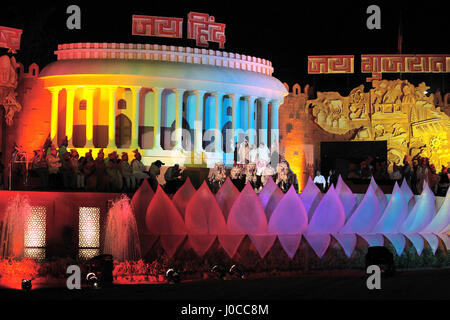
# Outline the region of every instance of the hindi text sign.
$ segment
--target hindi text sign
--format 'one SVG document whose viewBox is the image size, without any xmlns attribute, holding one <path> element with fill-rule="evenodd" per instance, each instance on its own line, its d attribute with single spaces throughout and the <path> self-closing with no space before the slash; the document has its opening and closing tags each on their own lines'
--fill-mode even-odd
<svg viewBox="0 0 450 320">
<path fill-rule="evenodd" d="M 345 55 L 337 56 L 308 56 L 308 74 L 329 74 L 350 73 L 354 73 L 354 55 Z"/>
<path fill-rule="evenodd" d="M 132 15 L 132 35 L 149 36 L 161 37 L 178 38 L 182 38 L 182 26 L 183 20 L 182 18 L 166 17 L 149 16 L 137 15 Z"/>
<path fill-rule="evenodd" d="M 0 47 L 6 48 L 10 49 L 14 54 L 16 52 L 15 51 L 20 49 L 20 43 L 22 31 L 21 29 L 17 29 L 8 27 L 0 26 Z"/>
</svg>

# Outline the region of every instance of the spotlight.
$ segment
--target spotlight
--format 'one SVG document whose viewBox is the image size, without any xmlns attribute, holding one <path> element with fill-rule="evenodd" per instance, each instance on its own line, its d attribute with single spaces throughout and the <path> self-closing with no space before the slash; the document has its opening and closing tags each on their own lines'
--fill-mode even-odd
<svg viewBox="0 0 450 320">
<path fill-rule="evenodd" d="M 100 288 L 99 281 L 95 273 L 91 272 L 87 274 L 86 279 L 91 286 L 96 289 L 98 289 Z"/>
<path fill-rule="evenodd" d="M 211 269 L 211 272 L 215 274 L 218 279 L 225 280 L 226 278 L 226 272 L 224 268 L 218 265 L 214 265 Z"/>
<path fill-rule="evenodd" d="M 88 274 L 92 279 L 95 275 L 95 281 L 89 282 L 95 287 L 99 287 L 107 285 L 112 284 L 113 280 L 113 275 L 112 273 L 114 268 L 113 259 L 112 255 L 104 254 L 94 257 L 88 261 Z"/>
<path fill-rule="evenodd" d="M 389 250 L 389 249 L 383 246 L 375 246 L 369 247 L 365 259 L 366 268 L 371 265 L 378 265 L 380 268 L 382 273 L 393 276 L 395 273 L 395 266 L 394 262 L 393 255 Z"/>
<path fill-rule="evenodd" d="M 180 274 L 172 268 L 171 268 L 166 271 L 166 278 L 169 283 L 179 283 L 181 279 Z"/>
<path fill-rule="evenodd" d="M 27 279 L 23 279 L 22 282 L 22 290 L 26 291 L 30 291 L 32 289 L 32 285 L 31 280 Z"/>
<path fill-rule="evenodd" d="M 238 266 L 234 264 L 230 267 L 229 272 L 232 276 L 237 277 L 243 279 L 245 279 L 245 277 L 244 273 L 240 270 Z"/>
</svg>

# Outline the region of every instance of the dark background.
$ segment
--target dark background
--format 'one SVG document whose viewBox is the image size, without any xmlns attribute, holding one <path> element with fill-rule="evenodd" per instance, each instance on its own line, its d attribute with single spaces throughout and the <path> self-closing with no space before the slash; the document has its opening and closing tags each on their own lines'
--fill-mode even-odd
<svg viewBox="0 0 450 320">
<path fill-rule="evenodd" d="M 253 1 L 142 1 L 73 1 L 53 2 L 19 2 L 9 1 L 0 5 L 0 25 L 23 29 L 21 49 L 16 56 L 26 68 L 34 61 L 42 68 L 57 58 L 53 53 L 58 44 L 76 42 L 105 42 L 152 43 L 195 47 L 195 41 L 187 39 L 187 14 L 191 11 L 212 14 L 217 22 L 226 24 L 226 36 L 225 51 L 260 57 L 272 61 L 275 71 L 273 75 L 290 86 L 298 82 L 302 87 L 308 83 L 319 91 L 337 91 L 346 96 L 351 89 L 363 83 L 368 89 L 371 83 L 365 83 L 365 78 L 371 75 L 360 73 L 360 54 L 396 54 L 398 31 L 401 23 L 403 38 L 402 53 L 407 54 L 449 54 L 448 34 L 450 30 L 448 6 L 445 1 L 430 0 L 426 2 L 398 1 Z M 133 14 L 175 17 L 183 18 L 183 39 L 175 39 L 135 36 L 131 36 L 131 18 Z M 328 55 L 326 54 L 355 55 L 355 73 L 350 75 L 307 75 L 307 55 Z M 401 78 L 406 79 L 415 84 L 425 81 L 431 87 L 430 92 L 435 92 L 438 88 L 443 92 L 449 92 L 448 74 L 402 74 Z M 66 10 L 71 3 L 81 7 L 81 30 L 68 30 L 66 26 L 67 15 Z M 366 26 L 367 15 L 366 10 L 370 4 L 377 4 L 381 10 L 381 30 L 369 30 Z M 383 74 L 384 79 L 398 79 L 400 74 Z M 218 44 L 210 42 L 209 49 L 218 49 Z M 5 54 L 7 50 L 1 49 L 0 54 Z"/>
<path fill-rule="evenodd" d="M 347 177 L 349 172 L 349 164 L 351 163 L 355 164 L 358 169 L 361 162 L 365 160 L 370 156 L 373 158 L 375 162 L 387 161 L 387 141 L 353 141 L 349 142 L 344 141 L 340 142 L 320 142 L 321 162 L 321 174 L 327 177 L 330 169 L 334 169 L 344 177 Z"/>
</svg>

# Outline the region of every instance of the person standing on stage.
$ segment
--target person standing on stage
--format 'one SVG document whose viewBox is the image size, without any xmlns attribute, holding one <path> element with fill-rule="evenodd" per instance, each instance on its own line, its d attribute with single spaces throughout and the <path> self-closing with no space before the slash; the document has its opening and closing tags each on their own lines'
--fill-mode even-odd
<svg viewBox="0 0 450 320">
<path fill-rule="evenodd" d="M 313 182 L 318 186 L 322 193 L 323 191 L 324 193 L 326 186 L 326 181 L 323 175 L 322 176 L 320 171 L 317 171 Z"/>
</svg>

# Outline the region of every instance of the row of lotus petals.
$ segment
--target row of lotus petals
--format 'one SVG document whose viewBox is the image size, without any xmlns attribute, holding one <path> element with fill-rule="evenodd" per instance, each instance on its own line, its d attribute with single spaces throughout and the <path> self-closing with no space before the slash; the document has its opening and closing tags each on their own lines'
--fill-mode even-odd
<svg viewBox="0 0 450 320">
<path fill-rule="evenodd" d="M 248 183 L 240 193 L 228 178 L 224 184 L 214 196 L 205 182 L 197 191 L 188 179 L 171 200 L 159 186 L 155 194 L 146 181 L 136 192 L 131 202 L 141 233 L 160 236 L 163 247 L 171 256 L 188 234 L 190 244 L 201 257 L 218 236 L 219 241 L 229 256 L 233 256 L 244 236 L 248 234 L 262 258 L 267 253 L 277 236 L 288 255 L 292 258 L 296 251 L 303 234 L 319 257 L 323 256 L 330 243 L 330 234 L 338 241 L 349 257 L 356 246 L 356 234 L 360 235 L 371 245 L 383 245 L 383 234 L 393 244 L 399 256 L 405 245 L 405 236 L 412 242 L 419 255 L 424 247 L 424 237 L 435 252 L 439 243 L 438 236 L 449 248 L 450 190 L 447 194 L 437 213 L 436 210 L 436 198 L 425 182 L 422 194 L 416 199 L 404 180 L 400 188 L 396 183 L 389 200 L 372 178 L 370 185 L 362 200 L 358 204 L 358 199 L 339 176 L 336 188 L 332 187 L 323 195 L 310 179 L 300 195 L 292 188 L 284 195 L 271 178 L 258 195 Z"/>
</svg>

